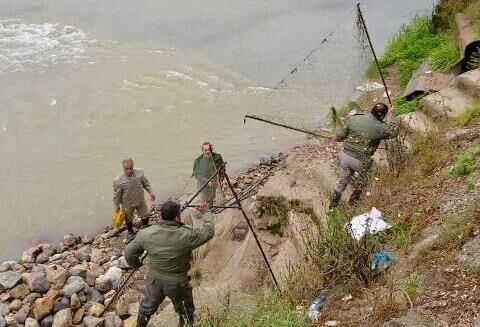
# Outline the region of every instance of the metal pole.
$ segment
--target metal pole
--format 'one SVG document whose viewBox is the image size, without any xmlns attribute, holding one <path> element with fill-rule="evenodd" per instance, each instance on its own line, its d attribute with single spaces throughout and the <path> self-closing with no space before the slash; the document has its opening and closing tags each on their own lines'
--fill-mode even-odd
<svg viewBox="0 0 480 327">
<path fill-rule="evenodd" d="M 239 209 L 239 207 L 237 206 L 231 206 L 215 205 L 211 205 L 210 208 L 213 209 Z M 188 205 L 185 207 L 196 207 L 196 205 Z"/>
<path fill-rule="evenodd" d="M 257 236 L 250 221 L 243 208 L 237 194 L 232 185 L 227 174 L 225 174 L 225 178 L 230 189 L 236 200 L 237 204 L 245 219 L 249 227 L 249 228 L 253 235 L 259 249 L 267 266 L 276 287 L 279 292 L 281 292 L 280 287 L 274 274 L 270 264 L 263 249 Z"/>
<path fill-rule="evenodd" d="M 310 131 L 294 127 L 279 123 L 268 120 L 257 116 L 251 115 L 245 115 L 244 118 L 244 123 L 246 122 L 246 118 L 248 118 L 256 120 L 274 125 L 278 126 L 297 131 L 301 132 L 318 137 L 327 138 L 329 138 L 329 136 L 320 134 Z"/>
<path fill-rule="evenodd" d="M 368 40 L 369 45 L 373 55 L 376 66 L 382 81 L 387 97 L 388 101 L 390 105 L 392 104 L 385 79 L 380 67 L 370 36 L 360 7 L 360 3 L 357 3 L 357 9 L 359 17 L 363 27 Z"/>
</svg>

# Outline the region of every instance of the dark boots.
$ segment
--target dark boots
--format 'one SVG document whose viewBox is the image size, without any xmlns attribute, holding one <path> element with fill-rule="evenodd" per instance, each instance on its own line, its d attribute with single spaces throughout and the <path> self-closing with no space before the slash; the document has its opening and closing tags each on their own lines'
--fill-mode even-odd
<svg viewBox="0 0 480 327">
<path fill-rule="evenodd" d="M 134 238 L 135 240 L 135 233 L 133 229 L 133 225 L 132 222 L 128 222 L 130 223 L 126 223 L 127 231 L 128 231 L 127 238 L 127 242 L 131 242 Z"/>
<path fill-rule="evenodd" d="M 331 210 L 337 207 L 340 201 L 342 193 L 340 193 L 335 191 L 331 194 L 330 201 L 329 210 Z"/>
<path fill-rule="evenodd" d="M 141 229 L 142 227 L 142 229 L 149 226 L 149 219 L 147 218 L 145 219 L 141 219 L 142 225 Z"/>
<path fill-rule="evenodd" d="M 359 201 L 362 191 L 361 189 L 355 189 L 352 193 L 349 199 L 348 203 L 351 205 L 355 205 Z"/>
<path fill-rule="evenodd" d="M 151 316 L 146 314 L 140 310 L 138 314 L 137 321 L 137 327 L 147 327 L 149 321 Z"/>
</svg>

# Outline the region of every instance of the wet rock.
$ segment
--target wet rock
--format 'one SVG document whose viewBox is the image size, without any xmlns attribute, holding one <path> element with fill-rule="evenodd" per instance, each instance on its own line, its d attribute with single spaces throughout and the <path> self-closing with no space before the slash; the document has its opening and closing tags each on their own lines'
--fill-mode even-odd
<svg viewBox="0 0 480 327">
<path fill-rule="evenodd" d="M 94 302 L 94 304 L 93 302 L 88 310 L 88 315 L 91 316 L 96 317 L 100 317 L 103 313 L 105 308 L 103 304 Z"/>
<path fill-rule="evenodd" d="M 69 272 L 61 266 L 59 265 L 51 265 L 53 266 L 48 266 L 46 269 L 46 277 L 47 279 L 54 287 L 59 288 L 63 287 L 66 281 L 69 276 Z"/>
<path fill-rule="evenodd" d="M 78 240 L 78 238 L 72 234 L 68 234 L 63 237 L 63 244 L 67 247 L 72 247 L 77 244 Z"/>
<path fill-rule="evenodd" d="M 112 281 L 113 287 L 117 288 L 119 284 L 120 284 L 123 272 L 120 268 L 116 267 L 110 267 L 104 275 L 106 278 Z"/>
<path fill-rule="evenodd" d="M 112 312 L 110 312 L 105 315 L 104 327 L 122 327 L 122 321 L 119 316 Z"/>
<path fill-rule="evenodd" d="M 21 282 L 22 278 L 22 277 L 18 272 L 10 271 L 5 271 L 7 272 L 0 273 L 0 285 L 6 289 L 10 289 L 17 285 Z"/>
<path fill-rule="evenodd" d="M 101 265 L 102 264 L 106 261 L 104 257 L 103 251 L 101 249 L 94 248 L 91 252 L 91 256 L 90 261 L 97 264 Z"/>
<path fill-rule="evenodd" d="M 123 327 L 136 327 L 136 325 L 137 321 L 136 323 L 137 317 L 135 316 L 133 316 L 123 321 Z"/>
<path fill-rule="evenodd" d="M 80 308 L 82 304 L 77 294 L 75 293 L 71 296 L 70 301 L 70 307 L 73 309 L 71 310 L 76 310 Z"/>
<path fill-rule="evenodd" d="M 0 327 L 5 327 L 7 326 L 7 322 L 6 321 L 3 317 L 0 316 Z"/>
<path fill-rule="evenodd" d="M 6 261 L 1 264 L 0 265 L 0 273 L 5 272 L 11 269 L 11 264 L 16 262 L 12 261 Z"/>
<path fill-rule="evenodd" d="M 122 269 L 126 269 L 130 268 L 124 257 L 125 256 L 123 256 L 118 259 L 118 263 L 117 264 L 118 268 Z"/>
<path fill-rule="evenodd" d="M 58 312 L 62 310 L 70 307 L 70 301 L 68 298 L 64 297 L 59 297 L 61 298 L 57 298 L 54 305 L 53 310 L 54 313 Z"/>
<path fill-rule="evenodd" d="M 70 270 L 70 274 L 73 276 L 79 276 L 83 278 L 87 278 L 86 277 L 87 268 L 83 265 L 81 264 L 77 264 L 79 265 L 76 265 L 72 268 Z"/>
<path fill-rule="evenodd" d="M 85 294 L 82 292 L 81 291 L 78 295 L 79 299 L 81 302 L 82 303 L 83 303 L 87 302 L 87 298 Z"/>
<path fill-rule="evenodd" d="M 90 292 L 87 298 L 88 301 L 102 303 L 104 302 L 104 296 L 97 290 L 95 288 L 91 288 L 90 291 Z"/>
<path fill-rule="evenodd" d="M 53 244 L 42 244 L 41 247 L 41 251 L 37 256 L 35 262 L 38 263 L 45 263 L 49 261 L 50 257 L 51 257 L 56 253 L 57 247 Z"/>
<path fill-rule="evenodd" d="M 40 327 L 40 325 L 38 321 L 30 317 L 26 319 L 25 324 L 24 326 L 27 327 Z"/>
<path fill-rule="evenodd" d="M 47 292 L 48 293 L 44 296 L 46 297 L 36 299 L 32 306 L 32 314 L 35 319 L 40 320 L 48 316 L 52 310 L 54 306 L 56 300 L 60 293 L 56 290 L 52 289 Z M 42 322 L 42 327 L 43 325 L 43 320 Z"/>
<path fill-rule="evenodd" d="M 9 306 L 10 310 L 11 311 L 15 311 L 19 310 L 22 306 L 22 301 L 18 299 L 14 299 L 10 304 Z"/>
<path fill-rule="evenodd" d="M 0 303 L 0 316 L 6 316 L 10 311 L 9 305 L 6 303 Z"/>
<path fill-rule="evenodd" d="M 27 295 L 24 300 L 24 303 L 33 304 L 35 300 L 41 297 L 41 294 L 37 293 L 31 293 Z"/>
<path fill-rule="evenodd" d="M 95 282 L 95 288 L 101 292 L 104 293 L 108 292 L 111 288 L 112 290 L 113 285 L 112 281 L 103 275 L 102 275 L 96 279 Z"/>
<path fill-rule="evenodd" d="M 104 326 L 104 319 L 102 318 L 94 317 L 90 316 L 86 316 L 85 318 L 84 316 L 83 323 L 84 323 L 86 327 L 100 327 Z"/>
<path fill-rule="evenodd" d="M 103 302 L 105 306 L 108 306 L 116 292 L 114 291 L 116 290 L 110 290 L 109 292 L 105 293 L 103 297 L 104 297 L 104 301 Z M 99 301 L 97 302 L 101 302 L 103 301 Z"/>
<path fill-rule="evenodd" d="M 25 283 L 27 284 L 31 291 L 40 293 L 44 293 L 48 291 L 50 287 L 50 283 L 49 282 L 46 278 L 46 276 L 45 272 L 41 271 L 37 271 L 37 272 L 28 273 L 24 273 L 22 276 Z"/>
<path fill-rule="evenodd" d="M 0 296 L 0 302 L 8 302 L 11 298 L 11 297 L 10 293 L 2 293 Z"/>
<path fill-rule="evenodd" d="M 88 286 L 82 278 L 78 276 L 72 276 L 67 279 L 67 280 L 66 284 L 62 290 L 62 294 L 68 297 L 71 297 L 74 293 L 78 293 L 82 291 L 84 288 Z"/>
<path fill-rule="evenodd" d="M 16 313 L 14 315 L 15 320 L 21 324 L 24 324 L 28 316 L 28 314 L 30 309 L 27 305 L 26 307 L 23 307 Z"/>
<path fill-rule="evenodd" d="M 22 263 L 34 263 L 37 255 L 41 252 L 41 248 L 38 246 L 34 247 L 32 247 L 27 250 L 24 252 L 23 252 L 21 260 Z"/>
<path fill-rule="evenodd" d="M 92 235 L 82 235 L 81 238 L 81 243 L 86 245 L 89 244 L 93 243 L 94 239 L 94 236 Z"/>
<path fill-rule="evenodd" d="M 49 315 L 45 317 L 41 322 L 41 326 L 44 327 L 51 327 L 53 324 L 53 316 L 51 315 Z"/>
<path fill-rule="evenodd" d="M 72 321 L 72 313 L 71 309 L 67 308 L 69 309 L 64 309 L 58 312 L 54 315 L 53 322 L 53 327 L 63 327 L 70 326 Z"/>
<path fill-rule="evenodd" d="M 13 270 L 13 271 L 21 274 L 27 270 L 26 267 L 21 264 L 16 263 L 11 266 L 11 270 Z"/>
<path fill-rule="evenodd" d="M 15 299 L 24 299 L 30 292 L 30 291 L 27 285 L 23 283 L 16 286 L 10 290 L 10 295 Z"/>
<path fill-rule="evenodd" d="M 84 246 L 79 249 L 74 253 L 76 259 L 77 258 L 80 262 L 85 261 L 90 261 L 91 255 L 92 250 L 90 246 L 86 245 L 87 246 Z"/>
<path fill-rule="evenodd" d="M 75 313 L 73 318 L 72 320 L 73 324 L 75 324 L 77 325 L 81 323 L 85 313 L 85 309 L 83 308 L 79 308 Z"/>
<path fill-rule="evenodd" d="M 135 315 L 137 315 L 139 310 L 139 302 L 134 302 L 136 303 L 132 303 L 128 304 L 128 314 L 132 316 Z"/>
</svg>

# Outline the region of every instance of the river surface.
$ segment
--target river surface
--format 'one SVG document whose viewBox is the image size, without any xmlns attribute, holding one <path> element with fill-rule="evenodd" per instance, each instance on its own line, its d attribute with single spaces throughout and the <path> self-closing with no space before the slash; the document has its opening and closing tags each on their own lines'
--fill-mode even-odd
<svg viewBox="0 0 480 327">
<path fill-rule="evenodd" d="M 331 104 L 341 105 L 360 81 L 365 61 L 358 46 L 355 25 L 354 2 L 334 0 L 245 0 L 239 1 L 199 0 L 103 0 L 0 0 L 0 193 L 1 215 L 0 259 L 17 258 L 33 239 L 55 242 L 68 232 L 81 233 L 92 232 L 111 222 L 111 181 L 121 170 L 121 158 L 132 156 L 137 167 L 143 167 L 159 199 L 178 195 L 189 180 L 193 161 L 200 151 L 200 143 L 210 140 L 228 163 L 228 171 L 235 173 L 256 162 L 260 155 L 276 153 L 302 141 L 305 135 L 252 121 L 243 124 L 243 115 L 249 112 L 307 128 L 320 127 Z M 416 13 L 431 11 L 432 0 L 367 0 L 361 4 L 376 48 L 382 49 L 390 36 Z M 279 90 L 272 90 L 316 46 L 317 50 Z M 335 32 L 320 46 L 320 42 L 335 28 Z"/>
</svg>

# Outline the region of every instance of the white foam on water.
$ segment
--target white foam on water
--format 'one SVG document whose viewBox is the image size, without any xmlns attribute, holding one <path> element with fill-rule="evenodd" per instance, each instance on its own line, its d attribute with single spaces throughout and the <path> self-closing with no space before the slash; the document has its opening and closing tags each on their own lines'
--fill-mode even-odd
<svg viewBox="0 0 480 327">
<path fill-rule="evenodd" d="M 0 72 L 11 72 L 25 70 L 27 66 L 38 64 L 48 67 L 60 62 L 72 62 L 85 57 L 85 50 L 86 36 L 82 31 L 73 26 L 62 26 L 58 24 L 49 23 L 37 24 L 29 24 L 13 19 L 7 19 L 5 20 L 0 20 Z"/>
</svg>

